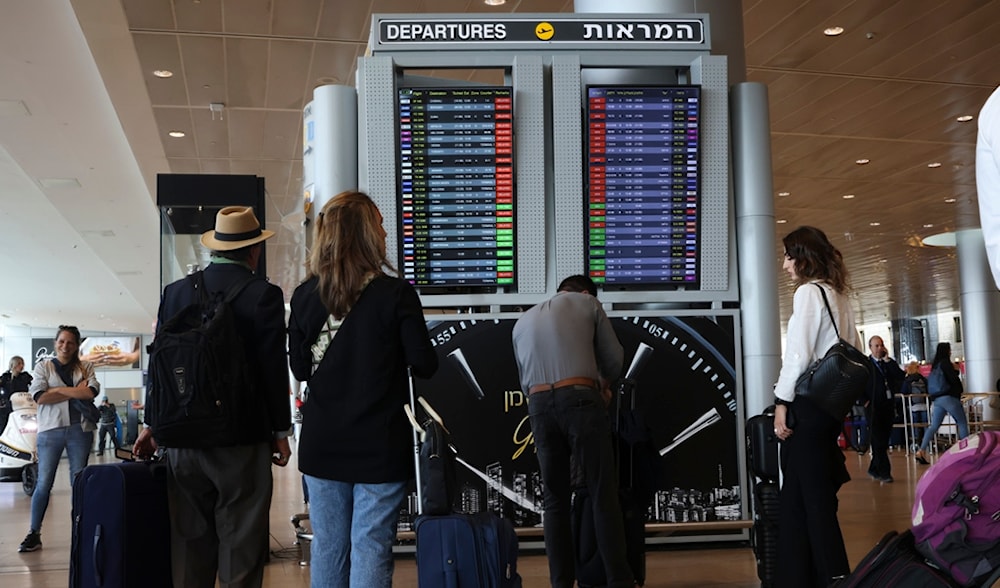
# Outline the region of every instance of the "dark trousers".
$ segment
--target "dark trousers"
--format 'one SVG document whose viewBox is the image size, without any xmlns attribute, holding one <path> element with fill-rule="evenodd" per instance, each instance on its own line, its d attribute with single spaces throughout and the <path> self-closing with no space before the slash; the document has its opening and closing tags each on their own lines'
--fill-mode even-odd
<svg viewBox="0 0 1000 588">
<path fill-rule="evenodd" d="M 571 386 L 529 395 L 529 415 L 543 484 L 544 498 L 543 528 L 551 585 L 555 588 L 573 588 L 575 581 L 575 551 L 571 528 L 571 482 L 570 463 L 571 457 L 583 472 L 588 492 L 592 499 L 594 524 L 598 547 L 604 562 L 609 588 L 633 587 L 634 580 L 626 559 L 623 521 L 618 498 L 618 477 L 612 450 L 611 427 L 604 401 L 596 389 L 580 386 Z"/>
<path fill-rule="evenodd" d="M 262 586 L 264 566 L 268 555 L 269 512 L 272 493 L 271 456 L 270 443 L 203 449 L 168 449 L 166 455 L 168 466 L 168 496 L 171 519 L 171 552 L 173 583 L 176 588 L 215 588 L 217 575 L 220 588 L 258 588 Z"/>
<path fill-rule="evenodd" d="M 891 476 L 891 465 L 888 454 L 888 450 L 893 429 L 894 415 L 893 402 L 883 399 L 879 402 L 872 401 L 868 416 L 871 432 L 871 461 L 868 471 L 870 475 L 880 478 Z"/>
<path fill-rule="evenodd" d="M 842 425 L 806 399 L 798 397 L 790 408 L 795 413 L 796 425 L 792 436 L 782 443 L 781 456 L 783 475 L 779 506 L 778 565 L 775 584 L 776 588 L 827 587 L 835 577 L 848 574 L 850 569 L 842 534 L 837 516 L 838 505 L 837 492 L 842 484 L 850 479 L 845 466 L 845 459 L 836 442 Z"/>
<path fill-rule="evenodd" d="M 119 444 L 117 436 L 117 428 L 116 423 L 102 423 L 99 425 L 98 438 L 98 451 L 103 452 L 105 448 L 105 439 L 106 435 L 109 436 L 114 448 L 119 449 Z"/>
</svg>

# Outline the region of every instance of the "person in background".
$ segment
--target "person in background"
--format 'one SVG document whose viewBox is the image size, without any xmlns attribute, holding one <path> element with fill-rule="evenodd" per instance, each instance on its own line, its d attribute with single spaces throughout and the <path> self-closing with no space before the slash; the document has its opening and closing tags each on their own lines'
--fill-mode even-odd
<svg viewBox="0 0 1000 588">
<path fill-rule="evenodd" d="M 9 370 L 0 375 L 0 434 L 5 429 L 8 418 L 12 411 L 12 407 L 10 401 L 12 394 L 19 392 L 28 392 L 30 384 L 32 380 L 32 376 L 24 370 L 25 365 L 22 357 L 16 355 L 11 357 L 9 364 Z"/>
<path fill-rule="evenodd" d="M 630 588 L 636 584 L 626 557 L 624 525 L 618 495 L 618 484 L 607 403 L 610 396 L 609 385 L 622 375 L 624 352 L 608 318 L 597 298 L 597 287 L 591 279 L 581 274 L 563 279 L 553 297 L 532 307 L 522 315 L 513 328 L 512 339 L 522 389 L 528 399 L 528 410 L 543 486 L 544 514 L 544 537 L 552 588 L 573 588 L 576 578 L 571 519 L 571 461 L 582 470 L 593 507 L 594 531 L 610 588 Z"/>
<path fill-rule="evenodd" d="M 978 201 L 982 231 L 988 259 L 996 285 L 1000 289 L 1000 86 L 993 91 L 979 113 L 975 166 Z"/>
<path fill-rule="evenodd" d="M 95 454 L 102 455 L 105 449 L 105 440 L 108 435 L 115 450 L 119 449 L 119 443 L 117 433 L 117 412 L 115 408 L 105 396 L 99 408 L 100 416 L 98 435 L 98 448 Z"/>
<path fill-rule="evenodd" d="M 869 339 L 870 359 L 875 368 L 869 389 L 868 417 L 871 431 L 871 460 L 868 473 L 873 480 L 885 483 L 892 483 L 891 466 L 888 454 L 890 439 L 893 429 L 895 410 L 895 396 L 900 390 L 905 374 L 894 359 L 890 358 L 882 337 L 874 336 Z"/>
<path fill-rule="evenodd" d="M 932 404 L 930 425 L 925 432 L 919 449 L 915 457 L 916 461 L 923 465 L 929 465 L 929 460 L 926 451 L 942 423 L 946 413 L 952 416 L 956 423 L 959 440 L 966 438 L 969 434 L 967 417 L 961 401 L 961 396 L 963 392 L 963 385 L 959 374 L 951 360 L 951 347 L 949 342 L 940 342 L 937 347 L 933 362 L 931 375 L 928 379 L 928 392 Z M 934 371 L 940 371 L 940 376 L 936 375 Z"/>
<path fill-rule="evenodd" d="M 68 456 L 71 486 L 77 475 L 86 467 L 93 442 L 95 424 L 83 418 L 79 403 L 92 403 L 100 388 L 91 363 L 78 359 L 78 349 L 82 338 L 76 326 L 59 326 L 55 341 L 56 357 L 37 362 L 29 391 L 37 405 L 37 445 L 38 479 L 31 501 L 31 515 L 29 532 L 18 548 L 18 552 L 31 552 L 42 548 L 41 529 L 57 467 L 64 450 Z"/>
<path fill-rule="evenodd" d="M 382 215 L 372 200 L 361 192 L 343 192 L 330 199 L 316 218 L 313 245 L 308 264 L 309 277 L 293 292 L 288 330 L 290 367 L 297 380 L 307 382 L 309 392 L 301 408 L 302 420 L 298 462 L 307 488 L 313 534 L 310 574 L 312 587 L 357 588 L 390 588 L 394 566 L 392 547 L 395 541 L 399 514 L 413 470 L 413 432 L 403 409 L 409 400 L 407 366 L 420 378 L 433 376 L 439 360 L 430 340 L 418 294 L 406 280 L 387 275 L 384 270 L 394 271 L 387 259 Z"/>
<path fill-rule="evenodd" d="M 271 465 L 286 466 L 291 454 L 287 437 L 291 426 L 285 340 L 284 297 L 280 288 L 259 277 L 250 280 L 230 304 L 245 352 L 246 370 L 258 384 L 247 400 L 251 405 L 240 438 L 225 446 L 204 448 L 188 447 L 167 447 L 163 455 L 167 465 L 167 488 L 170 511 L 172 580 L 175 588 L 213 588 L 217 584 L 227 588 L 261 586 L 268 555 L 269 516 L 273 485 Z M 251 207 L 230 206 L 221 209 L 216 215 L 215 228 L 201 235 L 201 244 L 211 251 L 211 262 L 202 274 L 208 295 L 229 291 L 234 285 L 244 283 L 258 266 L 264 241 L 275 234 L 262 228 Z M 183 278 L 165 287 L 157 315 L 158 330 L 180 311 L 200 298 L 191 280 Z M 155 429 L 148 427 L 141 430 L 132 450 L 140 457 L 152 456 L 158 448 Z"/>
<path fill-rule="evenodd" d="M 912 428 L 911 437 L 915 448 L 918 438 L 922 438 L 921 427 L 916 426 L 927 422 L 928 407 L 927 390 L 927 380 L 919 371 L 919 362 L 912 361 L 907 364 L 905 369 L 906 373 L 900 392 L 903 395 L 919 395 L 909 401 Z"/>
<path fill-rule="evenodd" d="M 826 413 L 807 398 L 795 396 L 795 383 L 800 375 L 838 341 L 838 328 L 840 337 L 860 350 L 862 346 L 848 295 L 848 273 L 841 254 L 820 229 L 803 225 L 785 236 L 783 268 L 797 285 L 793 299 L 793 310 L 787 326 L 786 350 L 774 392 L 776 397 L 775 434 L 782 440 L 781 463 L 783 478 L 779 507 L 778 567 L 775 584 L 777 588 L 827 587 L 851 571 L 837 514 L 838 504 L 837 493 L 842 484 L 850 480 L 843 453 L 836 443 L 843 423 Z M 824 292 L 837 325 L 832 324 L 824 300 Z"/>
</svg>

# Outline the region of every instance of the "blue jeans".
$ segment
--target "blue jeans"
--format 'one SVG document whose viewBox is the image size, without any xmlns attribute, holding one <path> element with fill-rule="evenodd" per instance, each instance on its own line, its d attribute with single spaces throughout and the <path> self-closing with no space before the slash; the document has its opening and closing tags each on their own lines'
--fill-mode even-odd
<svg viewBox="0 0 1000 588">
<path fill-rule="evenodd" d="M 964 408 L 960 399 L 947 395 L 936 398 L 933 400 L 931 421 L 930 425 L 926 430 L 920 448 L 921 451 L 925 451 L 944 420 L 945 413 L 950 414 L 954 419 L 957 425 L 959 439 L 963 439 L 967 437 L 969 433 L 967 419 Z"/>
<path fill-rule="evenodd" d="M 93 443 L 93 432 L 84 432 L 79 423 L 70 426 L 42 431 L 37 434 L 38 480 L 31 501 L 30 531 L 40 532 L 42 523 L 49 501 L 50 494 L 54 481 L 56 471 L 64 449 L 68 455 L 70 467 L 70 486 L 87 463 Z"/>
<path fill-rule="evenodd" d="M 405 495 L 406 482 L 394 482 L 370 484 L 341 482 L 305 475 L 310 501 L 310 521 L 313 532 L 310 568 L 311 588 L 391 588 L 394 565 L 392 546 L 395 541 L 400 508 Z"/>
<path fill-rule="evenodd" d="M 618 497 L 618 475 L 615 465 L 608 412 L 600 393 L 596 389 L 583 386 L 569 386 L 529 395 L 528 406 L 532 433 L 534 438 L 543 486 L 544 504 L 543 524 L 545 545 L 548 558 L 551 584 L 554 588 L 571 588 L 575 582 L 574 543 L 571 531 L 571 482 L 570 463 L 571 457 L 584 474 L 589 495 L 592 499 L 594 523 L 599 552 L 604 562 L 608 586 L 613 588 L 634 586 L 634 580 L 625 555 L 624 525 Z"/>
</svg>

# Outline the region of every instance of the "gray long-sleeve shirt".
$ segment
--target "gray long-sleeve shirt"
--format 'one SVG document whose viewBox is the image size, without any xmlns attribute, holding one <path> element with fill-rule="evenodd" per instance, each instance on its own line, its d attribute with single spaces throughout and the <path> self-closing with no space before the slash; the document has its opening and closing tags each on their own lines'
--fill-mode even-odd
<svg viewBox="0 0 1000 588">
<path fill-rule="evenodd" d="M 603 378 L 610 381 L 620 377 L 623 366 L 624 351 L 606 314 L 597 299 L 588 294 L 572 292 L 560 292 L 551 298 L 529 309 L 515 324 L 512 335 L 514 352 L 518 365 L 522 389 L 526 393 L 532 385 L 554 383 L 563 379 L 575 377 Z"/>
</svg>

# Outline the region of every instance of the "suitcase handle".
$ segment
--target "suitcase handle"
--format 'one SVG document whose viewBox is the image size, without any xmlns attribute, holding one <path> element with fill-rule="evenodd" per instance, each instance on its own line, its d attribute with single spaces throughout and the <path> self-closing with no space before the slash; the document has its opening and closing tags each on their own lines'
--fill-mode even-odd
<svg viewBox="0 0 1000 588">
<path fill-rule="evenodd" d="M 101 558 L 99 558 L 99 551 L 101 550 L 102 542 L 102 525 L 98 523 L 95 527 L 92 554 L 92 559 L 95 581 L 95 586 L 103 586 L 103 573 L 99 565 Z"/>
</svg>

